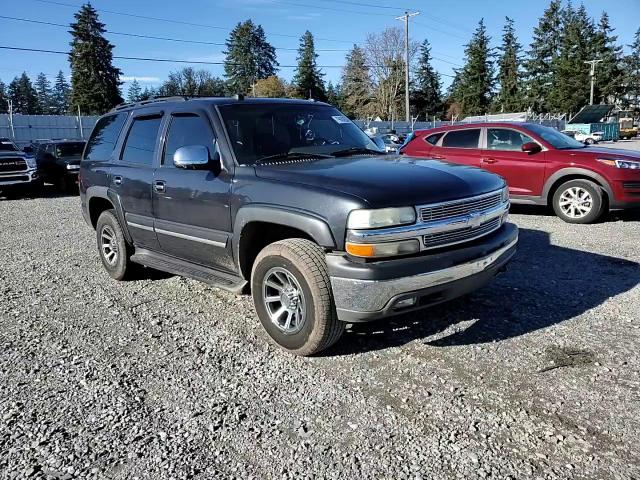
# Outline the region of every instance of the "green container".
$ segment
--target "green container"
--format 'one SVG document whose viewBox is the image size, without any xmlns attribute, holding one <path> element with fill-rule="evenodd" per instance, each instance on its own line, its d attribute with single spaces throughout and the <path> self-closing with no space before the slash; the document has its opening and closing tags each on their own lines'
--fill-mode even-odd
<svg viewBox="0 0 640 480">
<path fill-rule="evenodd" d="M 582 124 L 576 123 L 578 124 L 567 124 L 566 130 L 573 130 L 582 133 L 587 134 L 595 132 L 603 132 L 603 140 L 608 141 L 617 141 L 620 137 L 620 128 L 618 123 L 586 123 Z"/>
</svg>

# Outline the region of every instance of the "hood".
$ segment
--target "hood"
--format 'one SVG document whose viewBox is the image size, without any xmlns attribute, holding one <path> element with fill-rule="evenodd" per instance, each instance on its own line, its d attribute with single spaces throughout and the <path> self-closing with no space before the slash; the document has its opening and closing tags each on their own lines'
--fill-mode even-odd
<svg viewBox="0 0 640 480">
<path fill-rule="evenodd" d="M 27 156 L 24 152 L 20 151 L 0 151 L 0 161 L 4 158 L 26 158 Z"/>
<path fill-rule="evenodd" d="M 259 165 L 255 167 L 257 176 L 268 179 L 301 184 L 337 191 L 356 196 L 366 201 L 373 208 L 427 204 L 458 199 L 481 194 L 500 189 L 505 183 L 499 176 L 477 168 L 434 160 L 423 159 L 394 155 L 336 158 L 309 161 L 287 162 Z"/>
<path fill-rule="evenodd" d="M 604 157 L 616 159 L 622 159 L 636 161 L 640 161 L 640 151 L 617 149 L 606 148 L 598 147 L 586 147 L 588 148 L 576 150 L 576 153 L 588 153 L 593 155 L 597 155 L 597 157 Z"/>
</svg>

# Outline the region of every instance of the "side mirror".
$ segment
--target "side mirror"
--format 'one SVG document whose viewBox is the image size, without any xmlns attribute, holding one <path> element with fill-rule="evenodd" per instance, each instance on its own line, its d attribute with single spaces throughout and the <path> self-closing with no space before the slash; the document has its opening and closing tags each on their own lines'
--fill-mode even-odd
<svg viewBox="0 0 640 480">
<path fill-rule="evenodd" d="M 179 168 L 190 169 L 201 169 L 209 167 L 210 161 L 209 152 L 206 146 L 202 145 L 190 145 L 178 148 L 175 152 L 173 157 L 174 165 Z"/>
<path fill-rule="evenodd" d="M 540 152 L 542 149 L 540 145 L 534 142 L 528 142 L 523 144 L 521 148 L 523 152 L 529 153 L 530 154 L 534 154 Z"/>
</svg>

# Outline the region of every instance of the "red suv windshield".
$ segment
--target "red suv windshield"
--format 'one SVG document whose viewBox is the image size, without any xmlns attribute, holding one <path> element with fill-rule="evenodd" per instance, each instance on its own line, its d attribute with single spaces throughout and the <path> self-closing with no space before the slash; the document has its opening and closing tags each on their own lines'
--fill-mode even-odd
<svg viewBox="0 0 640 480">
<path fill-rule="evenodd" d="M 585 148 L 586 145 L 552 128 L 540 125 L 535 124 L 526 126 L 529 130 L 541 137 L 547 142 L 557 149 L 570 149 Z"/>
</svg>

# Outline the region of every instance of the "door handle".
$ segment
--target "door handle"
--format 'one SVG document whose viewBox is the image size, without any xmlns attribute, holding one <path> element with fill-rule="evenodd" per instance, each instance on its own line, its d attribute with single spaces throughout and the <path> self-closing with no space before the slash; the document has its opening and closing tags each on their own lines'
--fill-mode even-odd
<svg viewBox="0 0 640 480">
<path fill-rule="evenodd" d="M 433 159 L 439 160 L 443 160 L 447 157 L 445 157 L 441 155 L 431 155 L 432 160 Z"/>
<path fill-rule="evenodd" d="M 483 163 L 492 164 L 499 162 L 494 158 L 488 157 L 490 158 L 484 158 L 482 159 Z"/>
<path fill-rule="evenodd" d="M 153 187 L 155 192 L 160 193 L 164 193 L 165 191 L 165 185 L 166 185 L 165 181 L 159 180 L 155 180 L 154 183 Z"/>
<path fill-rule="evenodd" d="M 123 180 L 122 176 L 121 176 L 118 175 L 113 177 L 113 183 L 118 186 L 122 184 L 122 180 Z"/>
</svg>

